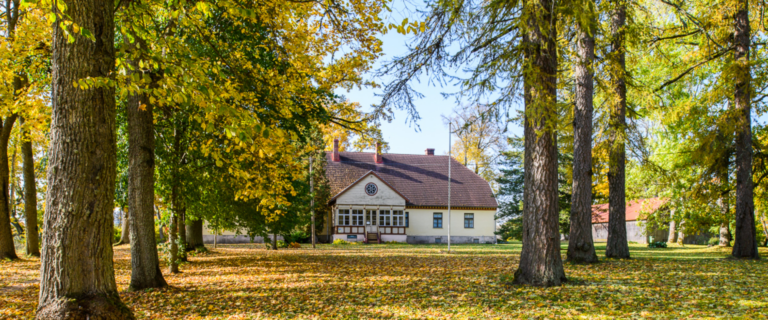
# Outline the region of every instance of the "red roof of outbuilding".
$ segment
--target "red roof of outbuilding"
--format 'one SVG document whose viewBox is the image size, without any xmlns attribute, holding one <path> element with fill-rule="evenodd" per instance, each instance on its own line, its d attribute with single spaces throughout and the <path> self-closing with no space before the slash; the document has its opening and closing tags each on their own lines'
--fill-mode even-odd
<svg viewBox="0 0 768 320">
<path fill-rule="evenodd" d="M 666 202 L 666 200 L 659 198 L 652 198 L 650 199 L 641 199 L 629 201 L 626 205 L 626 221 L 636 221 L 640 215 L 640 213 L 650 213 L 654 212 Z M 592 205 L 592 223 L 604 223 L 608 222 L 608 209 L 609 203 Z"/>
<path fill-rule="evenodd" d="M 378 177 L 407 199 L 407 206 L 419 206 L 442 207 L 447 206 L 448 170 L 448 156 L 430 155 L 382 154 L 383 163 L 377 165 L 374 161 L 374 153 L 352 152 L 340 152 L 340 162 L 334 162 L 331 158 L 332 152 L 326 152 L 326 175 L 330 184 L 331 194 L 334 198 L 340 193 L 372 170 Z M 451 207 L 496 208 L 497 204 L 489 183 L 451 157 Z"/>
</svg>

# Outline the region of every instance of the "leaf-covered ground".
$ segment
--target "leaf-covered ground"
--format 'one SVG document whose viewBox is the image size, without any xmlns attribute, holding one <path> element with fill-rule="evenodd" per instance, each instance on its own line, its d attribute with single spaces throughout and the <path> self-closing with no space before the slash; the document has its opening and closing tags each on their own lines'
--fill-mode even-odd
<svg viewBox="0 0 768 320">
<path fill-rule="evenodd" d="M 190 257 L 190 263 L 182 265 L 180 275 L 165 275 L 172 289 L 141 292 L 126 292 L 130 276 L 129 247 L 121 246 L 115 250 L 116 278 L 122 299 L 140 319 L 242 319 L 309 318 L 356 319 L 375 318 L 413 319 L 500 319 L 541 317 L 560 318 L 716 318 L 720 317 L 765 318 L 768 314 L 768 261 L 726 261 L 727 249 L 692 246 L 651 249 L 641 245 L 631 245 L 633 260 L 604 260 L 592 266 L 565 265 L 570 282 L 562 287 L 546 288 L 512 286 L 506 285 L 518 264 L 520 244 L 503 245 L 458 245 L 451 254 L 442 253 L 446 246 L 376 245 L 320 246 L 315 250 L 308 248 L 267 251 L 260 245 L 243 245 L 220 247 L 212 252 Z M 0 261 L 0 318 L 31 318 L 37 306 L 39 259 L 28 259 L 14 262 Z M 761 248 L 761 256 L 768 256 L 768 250 Z"/>
</svg>

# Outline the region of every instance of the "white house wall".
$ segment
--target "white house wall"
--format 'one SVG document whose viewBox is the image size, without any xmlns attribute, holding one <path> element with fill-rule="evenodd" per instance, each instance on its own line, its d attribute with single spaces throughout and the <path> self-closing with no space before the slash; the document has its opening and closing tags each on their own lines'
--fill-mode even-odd
<svg viewBox="0 0 768 320">
<path fill-rule="evenodd" d="M 476 238 L 479 243 L 495 242 L 495 223 L 494 216 L 497 211 L 491 210 L 477 210 L 451 209 L 451 237 L 452 243 L 473 243 Z M 442 243 L 447 243 L 448 221 L 447 222 L 448 213 L 446 209 L 406 209 L 405 211 L 409 213 L 409 226 L 406 230 L 409 243 L 436 243 L 435 239 L 440 237 Z M 433 228 L 433 213 L 443 213 L 443 228 Z M 464 213 L 474 213 L 474 228 L 464 228 Z"/>
<path fill-rule="evenodd" d="M 405 206 L 405 199 L 384 183 L 377 177 L 371 174 L 364 178 L 356 184 L 341 194 L 336 200 L 336 204 L 342 207 L 346 205 L 364 206 Z M 378 192 L 372 196 L 367 195 L 364 189 L 367 184 L 373 182 L 378 186 Z"/>
</svg>

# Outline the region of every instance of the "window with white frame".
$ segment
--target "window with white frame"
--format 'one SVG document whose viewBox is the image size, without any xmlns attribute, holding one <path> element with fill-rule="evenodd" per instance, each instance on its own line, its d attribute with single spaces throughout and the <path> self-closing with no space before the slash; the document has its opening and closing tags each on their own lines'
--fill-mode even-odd
<svg viewBox="0 0 768 320">
<path fill-rule="evenodd" d="M 354 209 L 356 210 L 352 210 L 352 225 L 357 226 L 361 226 L 364 224 L 363 217 L 363 211 L 365 210 L 360 210 Z"/>
<path fill-rule="evenodd" d="M 465 213 L 464 216 L 464 228 L 474 228 L 474 214 L 472 213 Z"/>
<path fill-rule="evenodd" d="M 380 210 L 379 213 L 379 225 L 382 226 L 391 226 L 391 214 L 389 210 Z"/>
<path fill-rule="evenodd" d="M 405 226 L 405 222 L 404 213 L 402 210 L 394 210 L 396 211 L 392 211 L 392 226 Z"/>
<path fill-rule="evenodd" d="M 338 212 L 338 225 L 343 226 L 350 225 L 350 210 L 346 209 L 339 209 Z"/>
<path fill-rule="evenodd" d="M 376 210 L 367 210 L 366 213 L 366 219 L 367 225 L 376 225 Z"/>
</svg>

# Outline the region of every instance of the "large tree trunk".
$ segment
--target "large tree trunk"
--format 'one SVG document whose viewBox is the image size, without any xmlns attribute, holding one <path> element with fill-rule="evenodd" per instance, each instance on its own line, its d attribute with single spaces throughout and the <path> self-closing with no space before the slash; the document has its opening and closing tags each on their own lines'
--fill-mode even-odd
<svg viewBox="0 0 768 320">
<path fill-rule="evenodd" d="M 556 110 L 556 85 L 557 55 L 555 41 L 556 33 L 553 8 L 552 0 L 525 0 L 523 7 L 529 16 L 524 33 L 526 71 L 524 80 L 525 92 L 525 119 L 524 123 L 525 153 L 523 244 L 519 267 L 514 276 L 514 283 L 541 286 L 550 286 L 559 285 L 566 281 L 560 253 L 560 247 L 557 181 L 557 145 L 554 124 L 557 119 Z M 542 26 L 547 29 L 541 31 Z"/>
<path fill-rule="evenodd" d="M 111 77 L 115 64 L 114 31 L 114 3 L 110 1 L 84 0 L 68 0 L 66 13 L 69 19 L 95 36 L 95 42 L 75 33 L 75 41 L 70 43 L 59 23 L 54 23 L 53 35 L 52 116 L 49 155 L 48 185 L 44 222 L 39 305 L 37 311 L 37 319 L 133 319 L 132 313 L 120 300 L 115 281 L 112 252 L 114 193 L 116 174 L 116 126 L 115 91 L 113 86 L 93 86 L 85 90 L 75 87 L 79 79 Z"/>
<path fill-rule="evenodd" d="M 130 96 L 127 105 L 127 112 L 129 143 L 129 166 L 128 201 L 130 210 L 131 262 L 131 276 L 130 289 L 137 290 L 166 287 L 167 283 L 162 274 L 160 267 L 155 234 L 154 203 L 155 139 L 154 135 L 153 106 L 149 101 L 148 94 Z"/>
<path fill-rule="evenodd" d="M 609 121 L 610 132 L 609 171 L 608 175 L 609 185 L 609 212 L 608 235 L 606 247 L 606 257 L 613 258 L 630 258 L 626 232 L 625 175 L 626 105 L 626 67 L 625 62 L 624 31 L 626 16 L 626 5 L 624 0 L 617 0 L 612 13 L 611 22 L 611 31 L 612 35 L 611 44 L 612 50 L 611 73 L 611 84 L 613 92 Z"/>
<path fill-rule="evenodd" d="M 26 251 L 27 255 L 40 257 L 38 234 L 37 205 L 37 193 L 34 169 L 34 162 L 31 137 L 25 136 L 22 142 L 22 154 L 24 186 L 24 194 L 26 226 Z M 23 126 L 24 121 L 22 117 L 21 121 Z M 26 128 L 24 132 L 29 132 Z"/>
<path fill-rule="evenodd" d="M 197 220 L 191 220 L 186 227 L 186 235 L 188 247 L 187 250 L 190 251 L 200 247 L 204 247 L 203 234 L 203 219 Z"/>
<path fill-rule="evenodd" d="M 8 145 L 12 128 L 18 115 L 14 114 L 4 119 L 2 123 L 2 128 L 0 128 L 0 259 L 17 259 L 18 257 L 15 251 L 10 221 L 11 216 L 10 211 L 9 186 L 9 172 Z M 15 79 L 14 79 L 14 89 L 16 86 Z"/>
<path fill-rule="evenodd" d="M 121 236 L 119 240 L 115 245 L 130 244 L 130 236 L 131 232 L 130 225 L 130 214 L 125 208 L 121 208 L 122 216 L 121 222 L 122 226 Z"/>
<path fill-rule="evenodd" d="M 567 260 L 576 263 L 593 263 L 599 261 L 593 245 L 592 226 L 592 125 L 593 103 L 593 78 L 592 63 L 594 59 L 594 28 L 590 18 L 590 24 L 586 26 L 577 26 L 578 37 L 577 44 L 578 60 L 575 66 L 575 103 L 573 124 L 574 138 L 573 178 L 569 241 L 567 256 Z"/>
<path fill-rule="evenodd" d="M 738 116 L 736 138 L 736 195 L 735 214 L 736 218 L 735 239 L 732 256 L 736 258 L 744 258 L 759 259 L 756 235 L 754 208 L 752 172 L 752 151 L 750 77 L 749 55 L 750 37 L 750 30 L 747 0 L 738 0 L 738 10 L 735 15 L 735 31 L 734 35 L 735 47 L 734 62 L 738 68 L 734 82 L 735 87 L 734 96 L 735 106 Z"/>
</svg>

